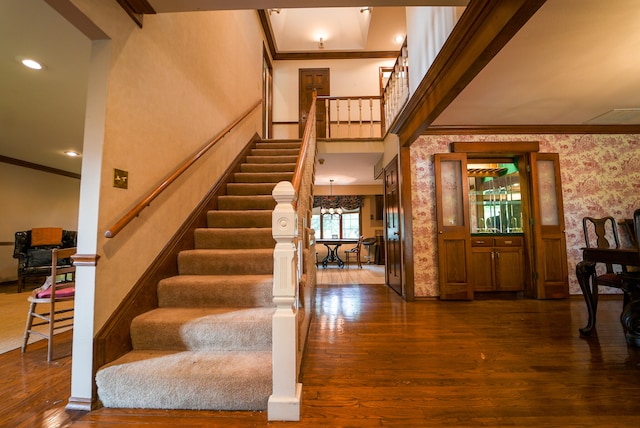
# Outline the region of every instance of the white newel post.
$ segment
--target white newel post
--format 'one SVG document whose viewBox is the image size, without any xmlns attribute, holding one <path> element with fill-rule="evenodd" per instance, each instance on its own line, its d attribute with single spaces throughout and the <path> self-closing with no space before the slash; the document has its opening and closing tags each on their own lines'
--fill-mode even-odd
<svg viewBox="0 0 640 428">
<path fill-rule="evenodd" d="M 273 300 L 277 308 L 273 317 L 272 330 L 272 376 L 273 390 L 268 402 L 268 420 L 276 420 L 299 421 L 302 384 L 297 383 L 297 305 L 299 276 L 295 241 L 298 235 L 297 224 L 297 215 L 292 204 L 296 197 L 292 184 L 288 182 L 280 182 L 275 187 L 272 194 L 277 203 L 272 215 L 272 233 L 276 243 L 274 254 L 274 267 Z"/>
</svg>

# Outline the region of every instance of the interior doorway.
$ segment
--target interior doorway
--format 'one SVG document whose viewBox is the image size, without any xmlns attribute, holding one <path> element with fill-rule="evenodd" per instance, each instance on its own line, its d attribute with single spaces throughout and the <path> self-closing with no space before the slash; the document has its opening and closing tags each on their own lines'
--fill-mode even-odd
<svg viewBox="0 0 640 428">
<path fill-rule="evenodd" d="M 453 153 L 435 154 L 435 170 L 437 213 L 438 259 L 441 300 L 471 300 L 482 292 L 520 293 L 525 297 L 541 299 L 568 297 L 568 274 L 562 196 L 558 155 L 553 153 L 538 153 L 538 143 L 492 143 L 453 143 Z"/>
</svg>

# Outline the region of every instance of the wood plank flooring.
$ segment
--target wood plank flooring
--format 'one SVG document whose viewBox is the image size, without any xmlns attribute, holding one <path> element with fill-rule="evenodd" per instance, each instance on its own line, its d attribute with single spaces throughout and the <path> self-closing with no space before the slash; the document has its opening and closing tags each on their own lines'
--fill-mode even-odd
<svg viewBox="0 0 640 428">
<path fill-rule="evenodd" d="M 488 300 L 468 302 L 419 301 L 407 303 L 384 285 L 319 285 L 307 350 L 302 367 L 303 398 L 300 423 L 268 422 L 266 412 L 232 412 L 101 409 L 88 413 L 65 412 L 64 407 L 69 396 L 70 359 L 66 357 L 47 365 L 44 346 L 34 345 L 23 357 L 17 350 L 0 356 L 2 374 L 0 423 L 1 427 L 120 426 L 174 426 L 205 427 L 229 426 L 379 427 L 499 426 L 612 427 L 637 426 L 640 419 L 640 349 L 627 347 L 619 321 L 621 298 L 601 298 L 598 310 L 598 335 L 589 339 L 579 338 L 578 329 L 586 324 L 586 308 L 581 297 L 555 301 L 517 300 Z M 58 346 L 69 346 L 70 335 L 65 338 Z"/>
</svg>

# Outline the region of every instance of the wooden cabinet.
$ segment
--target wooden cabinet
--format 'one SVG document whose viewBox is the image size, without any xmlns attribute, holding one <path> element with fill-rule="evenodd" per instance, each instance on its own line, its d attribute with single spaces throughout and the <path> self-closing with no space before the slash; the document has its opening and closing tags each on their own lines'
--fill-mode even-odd
<svg viewBox="0 0 640 428">
<path fill-rule="evenodd" d="M 521 236 L 484 236 L 482 237 L 472 237 L 471 241 L 472 251 L 471 259 L 473 284 L 475 292 L 494 291 L 523 291 L 523 240 Z"/>
</svg>

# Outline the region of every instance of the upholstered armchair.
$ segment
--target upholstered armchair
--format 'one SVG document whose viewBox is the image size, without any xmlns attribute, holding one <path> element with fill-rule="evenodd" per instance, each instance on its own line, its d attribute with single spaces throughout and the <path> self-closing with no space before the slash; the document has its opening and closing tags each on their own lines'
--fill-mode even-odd
<svg viewBox="0 0 640 428">
<path fill-rule="evenodd" d="M 23 292 L 25 277 L 34 276 L 45 277 L 51 275 L 52 251 L 55 248 L 67 248 L 76 247 L 77 243 L 77 231 L 64 230 L 60 228 L 36 228 L 26 231 L 19 231 L 15 233 L 15 244 L 13 257 L 18 259 L 18 292 Z M 71 265 L 72 261 L 68 258 L 57 261 L 59 266 Z"/>
</svg>

